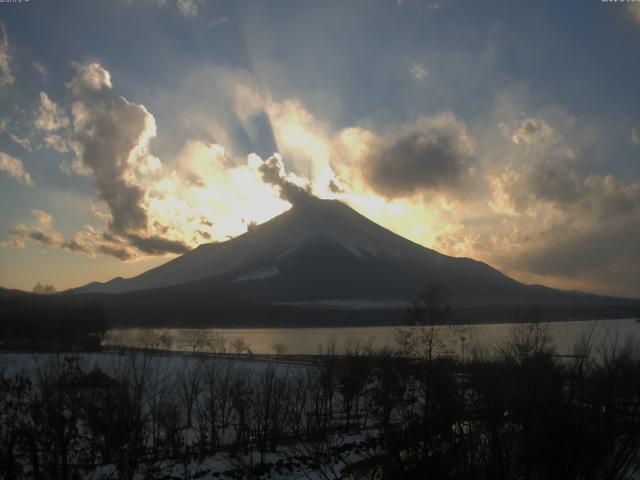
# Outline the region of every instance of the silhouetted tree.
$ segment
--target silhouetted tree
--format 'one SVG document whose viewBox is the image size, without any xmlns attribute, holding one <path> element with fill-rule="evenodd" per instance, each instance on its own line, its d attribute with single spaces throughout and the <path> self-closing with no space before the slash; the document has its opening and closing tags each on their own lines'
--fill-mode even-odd
<svg viewBox="0 0 640 480">
<path fill-rule="evenodd" d="M 41 282 L 37 282 L 32 291 L 37 294 L 47 294 L 45 295 L 55 294 L 57 290 L 56 289 L 53 285 L 47 284 L 41 284 Z"/>
</svg>

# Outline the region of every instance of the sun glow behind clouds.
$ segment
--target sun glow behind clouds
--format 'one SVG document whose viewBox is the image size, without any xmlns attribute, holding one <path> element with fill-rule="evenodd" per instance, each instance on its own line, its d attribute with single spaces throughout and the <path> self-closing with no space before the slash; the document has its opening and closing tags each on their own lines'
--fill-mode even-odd
<svg viewBox="0 0 640 480">
<path fill-rule="evenodd" d="M 262 182 L 260 173 L 257 167 L 261 160 L 250 157 L 245 165 L 228 166 L 229 161 L 222 146 L 215 144 L 207 144 L 192 140 L 187 143 L 177 161 L 176 169 L 167 177 L 150 186 L 148 196 L 150 217 L 175 232 L 182 232 L 182 240 L 194 246 L 209 240 L 225 240 L 229 237 L 244 233 L 249 223 L 261 223 L 289 209 L 289 204 L 279 198 L 278 193 L 273 187 Z"/>
<path fill-rule="evenodd" d="M 153 257 L 180 254 L 203 243 L 226 240 L 246 232 L 252 223 L 263 223 L 290 208 L 286 186 L 324 198 L 339 198 L 370 219 L 411 240 L 446 254 L 481 259 L 520 279 L 545 283 L 544 277 L 558 278 L 557 286 L 588 289 L 597 284 L 590 278 L 580 281 L 576 265 L 544 259 L 565 259 L 589 238 L 596 245 L 605 242 L 596 235 L 604 218 L 623 238 L 637 238 L 637 214 L 640 208 L 640 187 L 577 169 L 581 146 L 570 134 L 574 119 L 562 109 L 501 116 L 487 126 L 468 126 L 464 119 L 449 111 L 418 115 L 402 123 L 377 123 L 366 120 L 340 128 L 322 119 L 299 98 L 273 98 L 248 71 L 223 68 L 207 69 L 197 76 L 203 88 L 188 88 L 187 99 L 176 93 L 177 119 L 186 129 L 177 137 L 177 155 L 153 150 L 154 143 L 172 134 L 156 126 L 155 116 L 164 110 L 152 101 L 148 107 L 120 96 L 107 70 L 99 64 L 73 65 L 77 75 L 67 85 L 74 101 L 60 107 L 43 91 L 40 96 L 43 121 L 34 123 L 43 136 L 55 132 L 64 143 L 58 151 L 68 155 L 62 166 L 71 166 L 66 173 L 94 177 L 98 205 L 95 221 L 70 236 L 57 231 L 54 223 L 16 226 L 6 248 L 24 247 L 26 243 L 94 256 L 104 254 L 139 265 Z M 581 257 L 598 258 L 585 248 Z M 587 272 L 599 277 L 599 265 Z M 617 241 L 615 252 L 625 251 Z M 188 102 L 197 97 L 197 108 Z M 627 269 L 631 278 L 636 266 Z M 533 253 L 538 260 L 527 263 Z"/>
</svg>

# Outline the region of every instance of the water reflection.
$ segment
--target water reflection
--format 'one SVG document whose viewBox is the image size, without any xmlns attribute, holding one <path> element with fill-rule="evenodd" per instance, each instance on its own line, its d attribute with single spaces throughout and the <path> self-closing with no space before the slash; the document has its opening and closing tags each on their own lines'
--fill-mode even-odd
<svg viewBox="0 0 640 480">
<path fill-rule="evenodd" d="M 115 329 L 110 331 L 103 342 L 104 346 L 124 346 L 184 351 L 271 354 L 318 354 L 333 348 L 339 354 L 350 348 L 371 348 L 375 350 L 397 347 L 396 340 L 397 327 L 387 326 L 376 327 L 308 328 L 190 329 L 153 328 L 149 329 Z M 635 337 L 640 330 L 640 324 L 634 319 L 615 320 L 555 322 L 547 324 L 558 354 L 564 355 L 571 354 L 574 345 L 583 335 L 592 335 L 594 342 L 614 338 L 625 339 Z M 438 332 L 444 343 L 439 347 L 457 355 L 479 348 L 493 350 L 511 335 L 514 324 L 487 324 L 454 328 L 438 327 Z"/>
</svg>

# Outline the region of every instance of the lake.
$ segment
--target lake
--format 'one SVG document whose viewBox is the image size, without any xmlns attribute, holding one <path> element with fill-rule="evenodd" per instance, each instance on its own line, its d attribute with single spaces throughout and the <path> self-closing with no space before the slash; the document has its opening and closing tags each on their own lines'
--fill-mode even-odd
<svg viewBox="0 0 640 480">
<path fill-rule="evenodd" d="M 197 351 L 219 351 L 220 340 L 224 339 L 227 351 L 233 351 L 232 345 L 240 340 L 255 354 L 270 354 L 279 350 L 289 354 L 316 354 L 325 350 L 331 345 L 335 345 L 337 353 L 343 353 L 348 345 L 370 345 L 375 349 L 397 346 L 395 339 L 398 326 L 375 326 L 371 327 L 317 328 L 247 328 L 173 329 L 169 328 L 115 329 L 109 331 L 102 345 L 156 348 L 163 348 L 176 351 L 192 351 L 195 343 Z M 640 331 L 640 324 L 634 319 L 573 321 L 546 323 L 558 354 L 565 355 L 573 353 L 573 347 L 579 339 L 590 334 L 595 343 L 618 341 L 637 338 Z M 442 341 L 441 348 L 460 355 L 464 349 L 467 353 L 477 347 L 494 350 L 512 334 L 515 324 L 493 324 L 471 325 L 451 329 L 447 327 L 437 327 L 438 334 Z"/>
</svg>

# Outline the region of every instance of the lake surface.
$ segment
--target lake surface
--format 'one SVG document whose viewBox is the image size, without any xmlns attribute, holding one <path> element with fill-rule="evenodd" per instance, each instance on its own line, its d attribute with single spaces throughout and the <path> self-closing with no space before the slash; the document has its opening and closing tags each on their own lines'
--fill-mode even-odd
<svg viewBox="0 0 640 480">
<path fill-rule="evenodd" d="M 185 329 L 158 328 L 144 329 L 115 329 L 110 331 L 103 342 L 104 346 L 125 346 L 167 349 L 177 351 L 212 351 L 220 351 L 223 342 L 227 353 L 239 349 L 239 339 L 255 354 L 270 354 L 279 351 L 291 354 L 315 354 L 324 352 L 333 345 L 337 353 L 342 353 L 349 347 L 369 345 L 375 349 L 396 348 L 397 326 L 373 326 L 375 327 L 309 328 Z M 558 354 L 565 355 L 572 354 L 574 345 L 584 336 L 590 335 L 596 346 L 605 342 L 640 339 L 640 324 L 634 319 L 617 320 L 575 321 L 545 323 Z M 483 348 L 493 352 L 512 335 L 515 323 L 475 325 L 451 328 L 437 326 L 437 336 L 441 340 L 439 349 L 462 355 L 463 349 L 468 352 L 475 348 Z"/>
</svg>

